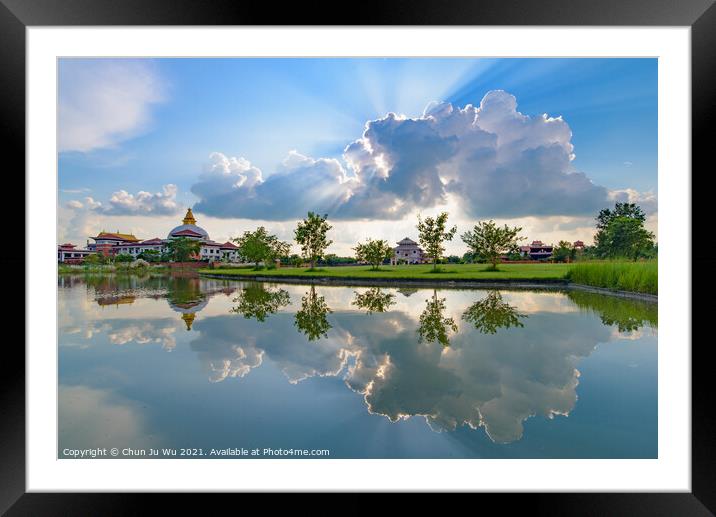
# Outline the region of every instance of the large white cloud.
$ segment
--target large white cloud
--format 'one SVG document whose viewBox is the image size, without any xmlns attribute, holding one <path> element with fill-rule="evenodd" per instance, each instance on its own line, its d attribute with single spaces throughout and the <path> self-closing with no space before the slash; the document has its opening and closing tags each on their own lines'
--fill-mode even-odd
<svg viewBox="0 0 716 517">
<path fill-rule="evenodd" d="M 343 155 L 344 164 L 334 159 L 315 159 L 291 152 L 278 171 L 264 179 L 261 171 L 243 158 L 230 158 L 217 152 L 191 191 L 200 198 L 195 210 L 217 217 L 238 217 L 268 220 L 284 220 L 303 216 L 309 210 L 327 213 L 334 219 L 400 219 L 409 213 L 457 201 L 465 214 L 473 217 L 574 216 L 592 214 L 620 199 L 641 199 L 643 195 L 628 189 L 613 192 L 592 182 L 586 175 L 573 167 L 574 151 L 570 126 L 560 117 L 528 116 L 518 112 L 516 97 L 504 91 L 491 91 L 485 95 L 479 106 L 456 107 L 448 103 L 431 103 L 420 117 L 410 118 L 390 113 L 384 117 L 367 123 L 363 135 L 345 148 Z M 655 195 L 647 198 L 647 209 L 655 211 Z"/>
<path fill-rule="evenodd" d="M 130 193 L 125 190 L 121 190 L 114 192 L 105 204 L 90 197 L 85 197 L 83 201 L 72 200 L 67 203 L 67 208 L 78 210 L 84 209 L 107 215 L 176 215 L 181 211 L 176 199 L 178 188 L 173 184 L 163 185 L 161 192 L 152 193 L 145 191 L 140 191 L 135 194 Z"/>
<path fill-rule="evenodd" d="M 151 107 L 165 98 L 165 88 L 161 79 L 151 62 L 125 59 L 62 59 L 59 66 L 58 143 L 59 151 L 71 151 L 88 152 L 96 149 L 112 147 L 145 131 L 151 120 Z"/>
</svg>

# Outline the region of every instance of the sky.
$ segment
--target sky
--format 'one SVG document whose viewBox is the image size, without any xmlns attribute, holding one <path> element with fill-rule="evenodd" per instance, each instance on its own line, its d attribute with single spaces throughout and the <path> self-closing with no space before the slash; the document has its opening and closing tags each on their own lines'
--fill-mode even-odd
<svg viewBox="0 0 716 517">
<path fill-rule="evenodd" d="M 555 243 L 560 240 L 593 242 L 595 214 L 618 201 L 637 202 L 648 213 L 647 228 L 657 231 L 657 59 L 388 58 L 82 59 L 60 59 L 58 83 L 58 241 L 83 245 L 101 230 L 134 233 L 139 239 L 163 238 L 180 222 L 188 206 L 213 240 L 222 242 L 261 225 L 290 242 L 297 222 L 309 211 L 328 214 L 332 253 L 351 255 L 356 242 L 378 237 L 393 243 L 407 236 L 417 240 L 416 219 L 447 211 L 460 234 L 482 219 L 520 226 L 525 239 Z M 464 254 L 465 246 L 458 237 L 446 245 L 448 254 Z"/>
</svg>

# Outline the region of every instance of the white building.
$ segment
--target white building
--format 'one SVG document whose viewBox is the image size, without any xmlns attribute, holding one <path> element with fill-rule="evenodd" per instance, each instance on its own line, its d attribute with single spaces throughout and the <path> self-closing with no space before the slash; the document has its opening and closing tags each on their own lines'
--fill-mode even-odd
<svg viewBox="0 0 716 517">
<path fill-rule="evenodd" d="M 390 264 L 408 263 L 409 264 L 417 264 L 426 263 L 427 258 L 423 250 L 419 247 L 418 243 L 407 237 L 397 243 L 399 245 L 394 250 L 394 254 Z"/>
<path fill-rule="evenodd" d="M 154 238 L 142 241 L 131 234 L 111 233 L 104 231 L 92 238 L 95 242 L 88 245 L 90 252 L 99 252 L 105 255 L 113 255 L 126 254 L 137 258 L 142 252 L 149 251 L 166 252 L 167 244 L 170 240 L 183 237 L 188 239 L 201 241 L 201 246 L 198 258 L 202 260 L 215 261 L 227 260 L 231 262 L 238 262 L 240 259 L 237 246 L 228 241 L 222 244 L 211 240 L 206 230 L 196 225 L 196 221 L 190 207 L 181 224 L 170 231 L 166 239 Z M 60 260 L 60 254 L 58 250 L 58 260 Z"/>
</svg>

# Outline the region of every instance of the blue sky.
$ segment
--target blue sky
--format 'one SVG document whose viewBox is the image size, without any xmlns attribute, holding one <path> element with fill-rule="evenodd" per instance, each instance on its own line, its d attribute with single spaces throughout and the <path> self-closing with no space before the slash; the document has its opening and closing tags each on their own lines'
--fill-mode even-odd
<svg viewBox="0 0 716 517">
<path fill-rule="evenodd" d="M 89 233 L 105 228 L 162 234 L 185 208 L 192 205 L 212 237 L 231 237 L 260 221 L 275 221 L 276 231 L 287 233 L 299 213 L 320 208 L 335 214 L 340 226 L 391 220 L 402 230 L 414 225 L 415 213 L 446 209 L 464 224 L 481 217 L 519 221 L 538 238 L 580 237 L 585 240 L 594 209 L 616 199 L 638 200 L 652 213 L 651 224 L 656 225 L 657 163 L 657 59 L 392 59 L 289 59 L 62 60 L 59 71 L 59 137 L 60 239 L 85 240 Z M 470 104 L 477 108 L 488 98 L 501 121 L 508 113 L 515 121 L 450 134 L 456 111 Z M 429 122 L 424 108 L 435 100 L 452 106 Z M 375 121 L 371 138 L 362 138 L 368 121 Z M 360 141 L 355 155 L 344 154 L 348 145 Z M 275 201 L 281 194 L 296 201 L 293 205 Z M 515 140 L 530 142 L 516 148 L 502 143 Z M 385 118 L 390 111 L 400 115 L 394 120 Z M 558 120 L 546 123 L 543 114 Z M 384 234 L 390 241 L 403 237 Z M 367 230 L 381 225 L 362 224 Z M 487 98 L 490 91 L 505 91 Z M 513 130 L 518 118 L 522 129 Z"/>
</svg>

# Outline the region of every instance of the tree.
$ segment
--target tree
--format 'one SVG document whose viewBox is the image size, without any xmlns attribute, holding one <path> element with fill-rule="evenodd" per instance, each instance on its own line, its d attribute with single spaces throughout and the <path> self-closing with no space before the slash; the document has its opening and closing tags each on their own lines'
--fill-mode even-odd
<svg viewBox="0 0 716 517">
<path fill-rule="evenodd" d="M 626 217 L 640 221 L 645 223 L 646 216 L 642 209 L 638 205 L 631 203 L 617 202 L 613 210 L 609 209 L 602 209 L 596 217 L 598 230 L 603 230 L 607 228 L 611 221 L 618 217 Z"/>
<path fill-rule="evenodd" d="M 279 240 L 275 235 L 269 235 L 267 231 L 263 226 L 258 228 L 253 232 L 245 231 L 243 235 L 234 239 L 238 247 L 238 253 L 246 261 L 255 263 L 256 270 L 262 261 L 266 265 L 273 262 L 278 257 L 286 255 L 290 252 L 290 244 Z"/>
<path fill-rule="evenodd" d="M 625 257 L 636 261 L 639 257 L 647 255 L 654 248 L 654 234 L 644 228 L 643 222 L 633 218 L 625 217 L 617 217 L 610 222 L 606 229 L 598 233 L 595 239 L 602 255 L 609 258 Z"/>
<path fill-rule="evenodd" d="M 303 258 L 310 262 L 310 268 L 314 269 L 316 261 L 320 259 L 333 241 L 327 238 L 327 232 L 333 227 L 326 222 L 327 215 L 321 216 L 312 212 L 308 212 L 307 218 L 299 222 L 294 232 L 296 241 L 301 247 Z"/>
<path fill-rule="evenodd" d="M 448 215 L 446 212 L 441 212 L 436 218 L 428 217 L 423 221 L 418 215 L 418 223 L 417 227 L 419 234 L 419 238 L 420 244 L 424 247 L 426 254 L 432 259 L 433 271 L 437 270 L 437 262 L 441 257 L 445 250 L 442 242 L 452 240 L 457 230 L 455 226 L 446 231 L 446 227 Z"/>
<path fill-rule="evenodd" d="M 83 264 L 87 266 L 96 266 L 106 264 L 107 258 L 103 254 L 99 253 L 93 253 L 86 256 L 83 261 Z"/>
<path fill-rule="evenodd" d="M 468 246 L 472 255 L 482 257 L 491 263 L 490 270 L 497 270 L 497 265 L 499 262 L 499 258 L 502 253 L 508 253 L 517 252 L 519 241 L 523 239 L 519 235 L 522 229 L 521 227 L 508 227 L 506 224 L 502 227 L 497 226 L 493 220 L 476 223 L 472 230 L 462 234 L 461 239 Z"/>
<path fill-rule="evenodd" d="M 356 258 L 360 261 L 364 261 L 371 264 L 373 270 L 377 270 L 384 260 L 388 260 L 392 257 L 394 252 L 393 249 L 386 240 L 376 240 L 368 239 L 365 244 L 358 243 L 354 249 L 356 253 Z"/>
<path fill-rule="evenodd" d="M 265 260 L 270 262 L 273 265 L 277 259 L 288 256 L 291 250 L 291 244 L 284 241 L 280 241 L 275 235 L 270 235 L 268 238 L 268 243 L 269 251 L 267 255 Z"/>
<path fill-rule="evenodd" d="M 564 262 L 573 261 L 576 256 L 576 250 L 570 242 L 565 241 L 561 240 L 563 241 L 559 241 L 558 245 L 553 251 L 552 257 L 554 261 L 559 262 Z"/>
<path fill-rule="evenodd" d="M 155 262 L 159 262 L 161 259 L 161 251 L 153 249 L 148 249 L 150 250 L 145 250 L 140 253 L 137 258 L 142 259 L 146 261 L 151 263 Z"/>
<path fill-rule="evenodd" d="M 614 258 L 623 257 L 635 260 L 641 256 L 646 256 L 653 252 L 655 235 L 644 227 L 646 215 L 638 205 L 630 203 L 616 203 L 614 210 L 606 209 L 601 210 L 597 216 L 597 232 L 595 236 L 595 254 L 601 258 Z"/>
<path fill-rule="evenodd" d="M 185 238 L 187 237 L 181 237 L 177 238 L 171 239 L 167 242 L 167 254 L 169 255 L 170 259 L 176 262 L 184 262 L 188 261 L 193 257 L 199 254 L 201 247 L 201 242 L 196 240 Z"/>
<path fill-rule="evenodd" d="M 119 254 L 114 257 L 115 264 L 116 263 L 129 263 L 133 261 L 134 259 L 135 258 L 128 254 Z"/>
</svg>

